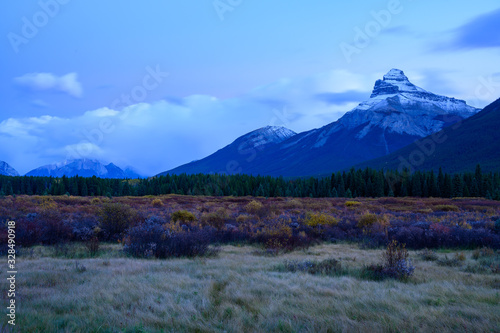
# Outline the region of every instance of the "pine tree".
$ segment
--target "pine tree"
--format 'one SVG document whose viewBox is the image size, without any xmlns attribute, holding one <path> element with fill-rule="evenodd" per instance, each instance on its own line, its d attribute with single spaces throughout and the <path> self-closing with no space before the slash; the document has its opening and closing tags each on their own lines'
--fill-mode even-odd
<svg viewBox="0 0 500 333">
<path fill-rule="evenodd" d="M 464 185 L 461 176 L 457 174 L 455 174 L 453 178 L 452 189 L 452 196 L 455 197 L 462 197 L 463 195 L 463 189 Z"/>
</svg>

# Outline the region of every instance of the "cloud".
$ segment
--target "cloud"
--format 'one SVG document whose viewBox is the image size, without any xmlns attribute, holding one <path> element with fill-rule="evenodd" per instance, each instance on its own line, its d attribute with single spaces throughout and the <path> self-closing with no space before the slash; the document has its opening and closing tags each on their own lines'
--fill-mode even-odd
<svg viewBox="0 0 500 333">
<path fill-rule="evenodd" d="M 69 73 L 59 77 L 51 73 L 29 73 L 22 76 L 14 78 L 14 81 L 18 87 L 34 92 L 42 91 L 53 92 L 60 92 L 65 93 L 73 97 L 79 98 L 82 97 L 83 91 L 81 83 L 78 82 L 77 73 Z"/>
<path fill-rule="evenodd" d="M 106 107 L 88 111 L 76 116 L 64 118 L 47 116 L 27 118 L 11 118 L 0 122 L 0 156 L 11 156 L 9 163 L 18 166 L 19 172 L 27 172 L 38 166 L 75 158 L 93 158 L 123 166 L 131 165 L 146 175 L 152 175 L 206 156 L 225 146 L 241 135 L 266 125 L 283 126 L 299 132 L 323 126 L 337 119 L 369 96 L 375 77 L 367 77 L 346 71 L 334 71 L 309 77 L 296 79 L 284 79 L 272 84 L 258 88 L 239 98 L 221 99 L 205 95 L 194 95 L 183 98 L 169 98 L 152 103 L 139 103 L 117 110 Z M 36 82 L 36 87 L 54 87 L 52 76 L 38 75 L 31 82 Z"/>
<path fill-rule="evenodd" d="M 500 47 L 500 34 L 498 33 L 500 30 L 500 8 L 494 11 L 477 17 L 466 24 L 456 29 L 456 36 L 451 45 L 452 48 L 464 49 L 485 48 Z"/>
</svg>

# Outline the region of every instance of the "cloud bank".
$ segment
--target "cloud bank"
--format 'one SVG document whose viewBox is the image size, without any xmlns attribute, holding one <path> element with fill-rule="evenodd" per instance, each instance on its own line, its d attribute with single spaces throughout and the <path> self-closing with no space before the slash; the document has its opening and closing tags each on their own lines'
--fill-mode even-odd
<svg viewBox="0 0 500 333">
<path fill-rule="evenodd" d="M 153 103 L 137 103 L 116 111 L 107 107 L 89 111 L 74 117 L 56 117 L 48 115 L 40 117 L 20 118 L 10 118 L 0 122 L 0 159 L 6 159 L 21 172 L 25 173 L 38 166 L 75 158 L 94 158 L 119 165 L 123 167 L 131 165 L 145 175 L 151 175 L 206 156 L 225 146 L 241 135 L 266 125 L 285 126 L 298 132 L 322 126 L 337 119 L 369 96 L 375 78 L 359 75 L 343 70 L 336 70 L 306 78 L 285 79 L 257 88 L 238 98 L 221 100 L 212 96 L 196 95 L 181 98 L 161 100 Z M 54 90 L 63 91 L 73 96 L 81 96 L 81 88 L 74 74 L 57 77 L 49 73 L 35 73 L 16 78 L 16 83 L 27 89 L 46 91 Z"/>
<path fill-rule="evenodd" d="M 456 31 L 457 34 L 455 39 L 452 43 L 452 47 L 466 49 L 483 48 L 500 47 L 500 8 L 494 11 L 477 17 L 463 26 L 459 27 Z"/>
</svg>

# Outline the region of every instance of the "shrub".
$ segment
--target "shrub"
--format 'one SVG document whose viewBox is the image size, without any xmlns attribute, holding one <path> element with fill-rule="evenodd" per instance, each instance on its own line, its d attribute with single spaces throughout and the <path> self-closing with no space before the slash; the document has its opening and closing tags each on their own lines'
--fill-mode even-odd
<svg viewBox="0 0 500 333">
<path fill-rule="evenodd" d="M 388 276 L 394 278 L 401 280 L 406 280 L 412 275 L 414 271 L 414 267 L 411 262 L 408 258 L 409 255 L 404 243 L 403 245 L 394 240 L 389 243 L 385 252 L 383 256 L 384 258 L 383 273 Z"/>
<path fill-rule="evenodd" d="M 455 205 L 446 205 L 442 204 L 444 205 L 435 205 L 433 208 L 434 211 L 438 211 L 451 212 L 449 211 L 458 212 L 459 210 L 459 208 Z"/>
<path fill-rule="evenodd" d="M 194 214 L 185 210 L 180 210 L 175 212 L 174 212 L 171 217 L 171 221 L 174 222 L 174 223 L 179 221 L 185 223 L 192 222 L 196 221 L 196 218 Z"/>
<path fill-rule="evenodd" d="M 246 205 L 245 206 L 245 211 L 250 214 L 259 216 L 260 217 L 264 215 L 265 214 L 265 210 L 264 205 L 260 202 L 253 200 Z"/>
<path fill-rule="evenodd" d="M 334 276 L 338 275 L 342 273 L 342 269 L 340 261 L 332 258 L 319 262 L 307 260 L 303 261 L 291 260 L 286 260 L 282 266 L 278 266 L 277 269 L 280 271 L 295 272 L 305 272 L 314 275 L 325 275 Z"/>
<path fill-rule="evenodd" d="M 420 254 L 421 258 L 426 261 L 436 261 L 438 258 L 437 254 L 433 251 L 428 249 L 425 249 L 420 252 Z"/>
<path fill-rule="evenodd" d="M 86 241 L 90 239 L 94 235 L 94 231 L 98 224 L 99 223 L 96 217 L 92 216 L 75 216 L 71 225 L 73 232 L 73 239 L 80 241 Z"/>
<path fill-rule="evenodd" d="M 125 244 L 124 251 L 129 254 L 136 257 L 154 257 L 158 258 L 179 257 L 191 257 L 200 256 L 214 253 L 209 251 L 209 241 L 211 236 L 209 231 L 205 230 L 188 231 L 184 232 L 180 231 L 176 232 L 168 230 L 157 224 L 145 223 L 130 229 L 125 239 Z"/>
<path fill-rule="evenodd" d="M 44 244 L 52 245 L 57 243 L 69 241 L 72 235 L 72 229 L 68 221 L 64 220 L 57 205 L 53 200 L 49 198 L 43 201 L 39 208 L 39 213 L 34 216 L 34 219 L 38 225 L 40 232 L 38 236 L 37 242 Z"/>
<path fill-rule="evenodd" d="M 369 227 L 376 223 L 378 220 L 378 216 L 372 213 L 367 213 L 363 215 L 362 215 L 359 220 L 357 224 L 358 227 L 361 228 Z"/>
<path fill-rule="evenodd" d="M 98 254 L 99 248 L 99 240 L 97 236 L 93 236 L 95 237 L 90 238 L 85 244 L 90 256 L 93 257 Z"/>
<path fill-rule="evenodd" d="M 496 232 L 500 232 L 500 217 L 495 223 L 495 230 Z"/>
<path fill-rule="evenodd" d="M 473 253 L 472 257 L 474 258 L 472 259 L 478 260 L 479 258 L 486 257 L 491 257 L 495 255 L 495 251 L 493 249 L 485 247 L 484 247 L 480 249 L 476 249 Z"/>
<path fill-rule="evenodd" d="M 229 219 L 229 215 L 226 209 L 222 207 L 220 207 L 214 212 L 206 213 L 202 213 L 202 215 L 200 219 L 202 224 L 203 225 L 207 225 L 215 228 L 219 230 L 223 228 L 228 220 Z"/>
<path fill-rule="evenodd" d="M 236 222 L 241 223 L 239 224 L 244 223 L 250 221 L 252 218 L 252 216 L 246 214 L 242 214 L 240 215 L 236 218 Z"/>
<path fill-rule="evenodd" d="M 292 200 L 287 200 L 287 201 L 283 203 L 283 208 L 286 209 L 299 209 L 303 207 L 303 206 L 302 202 L 297 199 L 290 199 Z"/>
<path fill-rule="evenodd" d="M 385 273 L 384 266 L 380 264 L 373 265 L 372 263 L 372 265 L 364 266 L 361 270 L 361 277 L 369 280 L 380 281 L 385 279 L 388 278 L 387 274 Z"/>
<path fill-rule="evenodd" d="M 445 254 L 445 258 L 437 261 L 438 265 L 442 266 L 455 267 L 461 266 L 462 264 L 457 255 L 454 256 L 454 258 L 448 258 L 447 254 L 446 256 Z"/>
<path fill-rule="evenodd" d="M 310 227 L 323 226 L 330 226 L 337 225 L 338 223 L 338 219 L 330 215 L 323 213 L 314 213 L 308 212 L 306 215 L 305 219 L 303 221 L 306 225 Z"/>
<path fill-rule="evenodd" d="M 346 206 L 344 207 L 355 207 L 361 205 L 361 202 L 355 201 L 346 201 L 344 205 Z"/>
<path fill-rule="evenodd" d="M 309 247 L 312 241 L 305 233 L 292 228 L 290 225 L 290 221 L 280 218 L 276 218 L 278 219 L 266 221 L 252 237 L 251 240 L 258 243 L 263 244 L 265 248 L 278 251 L 282 250 L 287 252 L 299 248 L 303 249 Z"/>
<path fill-rule="evenodd" d="M 122 204 L 116 203 L 104 203 L 98 213 L 99 219 L 99 224 L 104 233 L 103 237 L 107 240 L 114 240 L 119 238 L 133 223 L 136 217 L 137 213 L 130 206 Z"/>
<path fill-rule="evenodd" d="M 163 204 L 162 200 L 161 200 L 157 198 L 158 199 L 154 199 L 152 202 L 152 206 L 155 207 L 162 207 L 163 205 Z"/>
</svg>

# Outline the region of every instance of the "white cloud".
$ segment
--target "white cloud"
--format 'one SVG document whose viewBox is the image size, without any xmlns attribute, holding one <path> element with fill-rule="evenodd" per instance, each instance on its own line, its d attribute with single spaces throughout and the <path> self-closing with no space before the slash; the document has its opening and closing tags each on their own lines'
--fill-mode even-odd
<svg viewBox="0 0 500 333">
<path fill-rule="evenodd" d="M 14 82 L 20 87 L 32 91 L 51 91 L 62 92 L 74 97 L 78 98 L 82 97 L 83 91 L 82 85 L 78 80 L 77 73 L 71 73 L 61 76 L 57 76 L 51 73 L 30 73 L 14 78 Z"/>
<path fill-rule="evenodd" d="M 334 71 L 308 78 L 282 80 L 274 84 L 259 88 L 239 98 L 221 100 L 212 96 L 196 95 L 183 98 L 180 103 L 163 100 L 151 104 L 143 103 L 131 105 L 120 111 L 104 108 L 88 111 L 76 117 L 64 118 L 46 116 L 31 118 L 13 118 L 0 122 L 0 139 L 7 144 L 0 145 L 0 156 L 16 156 L 11 163 L 17 166 L 20 172 L 27 172 L 38 166 L 73 158 L 94 158 L 124 166 L 131 165 L 146 175 L 152 175 L 209 155 L 245 133 L 267 125 L 284 126 L 298 132 L 322 126 L 336 120 L 345 112 L 353 108 L 359 101 L 351 101 L 357 94 L 352 91 L 366 92 L 367 98 L 373 83 L 373 79 L 343 71 Z M 52 75 L 34 75 L 24 81 L 39 87 L 54 86 Z M 316 96 L 326 92 L 333 92 L 332 97 L 326 102 Z"/>
</svg>

